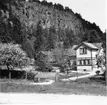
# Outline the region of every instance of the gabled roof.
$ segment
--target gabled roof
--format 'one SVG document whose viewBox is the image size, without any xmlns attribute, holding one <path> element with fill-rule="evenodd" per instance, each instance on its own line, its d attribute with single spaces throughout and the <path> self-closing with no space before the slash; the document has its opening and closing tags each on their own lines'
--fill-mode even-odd
<svg viewBox="0 0 107 105">
<path fill-rule="evenodd" d="M 89 48 L 89 49 L 98 50 L 101 45 L 97 43 L 95 44 L 95 43 L 88 43 L 88 42 L 83 42 L 76 47 L 75 48 L 76 51 L 81 45 L 83 45 Z M 99 46 L 100 45 L 100 46 Z M 99 46 L 99 47 L 98 47 Z"/>
<path fill-rule="evenodd" d="M 102 43 L 92 43 L 99 49 L 103 48 L 102 47 Z"/>
<path fill-rule="evenodd" d="M 99 48 L 92 43 L 83 42 L 83 43 L 92 49 L 97 49 Z"/>
</svg>

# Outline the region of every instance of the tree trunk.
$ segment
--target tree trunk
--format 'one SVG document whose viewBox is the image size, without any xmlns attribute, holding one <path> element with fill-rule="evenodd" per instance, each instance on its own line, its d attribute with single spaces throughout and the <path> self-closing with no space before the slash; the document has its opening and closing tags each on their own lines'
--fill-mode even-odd
<svg viewBox="0 0 107 105">
<path fill-rule="evenodd" d="M 56 72 L 55 78 L 55 82 L 58 82 L 59 80 L 59 72 Z"/>
<path fill-rule="evenodd" d="M 9 70 L 9 79 L 11 79 L 11 72 Z"/>
<path fill-rule="evenodd" d="M 78 79 L 78 69 L 77 72 L 77 77 L 76 82 Z"/>
<path fill-rule="evenodd" d="M 27 72 L 25 72 L 26 73 L 25 76 L 26 81 L 27 79 Z"/>
<path fill-rule="evenodd" d="M 11 78 L 11 73 L 8 65 L 7 64 L 7 69 L 9 74 L 8 77 L 10 80 Z"/>
</svg>

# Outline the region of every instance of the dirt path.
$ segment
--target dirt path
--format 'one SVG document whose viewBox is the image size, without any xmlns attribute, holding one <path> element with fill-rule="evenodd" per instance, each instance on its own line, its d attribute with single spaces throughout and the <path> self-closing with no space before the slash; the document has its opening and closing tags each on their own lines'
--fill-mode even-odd
<svg viewBox="0 0 107 105">
<path fill-rule="evenodd" d="M 72 77 L 65 79 L 61 79 L 61 81 L 72 81 L 70 80 L 74 81 L 78 79 L 86 78 L 91 77 L 96 75 L 95 72 L 94 72 L 81 76 L 76 77 L 78 76 L 74 77 Z"/>
</svg>

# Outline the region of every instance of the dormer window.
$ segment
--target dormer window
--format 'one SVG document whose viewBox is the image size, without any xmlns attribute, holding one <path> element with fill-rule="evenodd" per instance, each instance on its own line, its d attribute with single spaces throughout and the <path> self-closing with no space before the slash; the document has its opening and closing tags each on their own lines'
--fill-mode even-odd
<svg viewBox="0 0 107 105">
<path fill-rule="evenodd" d="M 80 48 L 80 54 L 87 54 L 87 48 Z"/>
</svg>

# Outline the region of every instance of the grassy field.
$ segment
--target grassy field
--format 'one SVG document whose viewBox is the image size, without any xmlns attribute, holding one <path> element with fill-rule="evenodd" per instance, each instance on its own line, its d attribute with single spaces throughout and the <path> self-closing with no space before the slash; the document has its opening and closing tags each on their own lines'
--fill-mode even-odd
<svg viewBox="0 0 107 105">
<path fill-rule="evenodd" d="M 82 94 L 87 95 L 100 95 L 105 96 L 106 94 L 106 88 L 105 81 L 102 80 L 96 81 L 92 79 L 91 80 L 89 79 L 83 79 L 72 82 L 73 81 L 69 82 L 56 82 L 50 85 L 45 86 L 31 85 L 27 84 L 29 85 L 24 84 L 23 82 L 23 84 L 20 82 L 25 80 L 6 80 L 2 79 L 0 80 L 1 92 L 6 93 L 12 92 L 13 93 L 47 93 L 62 94 L 75 94 L 82 95 L 80 94 L 84 95 Z M 19 84 L 16 83 L 19 82 Z"/>
</svg>

